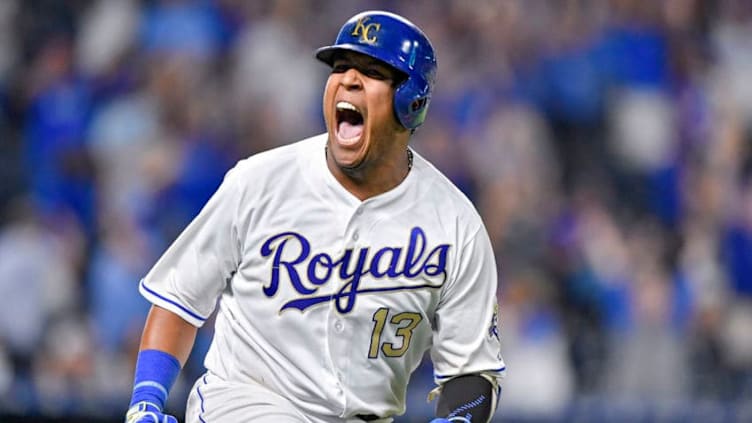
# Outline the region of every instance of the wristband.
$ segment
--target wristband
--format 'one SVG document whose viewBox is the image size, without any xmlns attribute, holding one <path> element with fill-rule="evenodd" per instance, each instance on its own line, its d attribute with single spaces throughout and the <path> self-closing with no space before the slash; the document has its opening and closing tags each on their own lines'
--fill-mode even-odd
<svg viewBox="0 0 752 423">
<path fill-rule="evenodd" d="M 161 411 L 164 407 L 170 389 L 175 381 L 180 370 L 180 364 L 177 358 L 170 354 L 159 350 L 140 350 L 137 360 L 134 381 L 134 387 L 132 396 L 130 406 L 143 401 L 157 405 Z"/>
</svg>

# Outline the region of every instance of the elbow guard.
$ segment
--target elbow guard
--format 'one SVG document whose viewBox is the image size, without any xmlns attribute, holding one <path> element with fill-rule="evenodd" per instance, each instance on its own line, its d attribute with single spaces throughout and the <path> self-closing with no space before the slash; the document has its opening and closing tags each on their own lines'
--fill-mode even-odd
<svg viewBox="0 0 752 423">
<path fill-rule="evenodd" d="M 489 422 L 496 409 L 498 393 L 500 389 L 495 379 L 484 375 L 467 375 L 454 378 L 445 383 L 441 388 L 441 392 L 437 406 L 436 415 L 444 418 L 450 422 L 473 423 L 485 423 Z"/>
</svg>

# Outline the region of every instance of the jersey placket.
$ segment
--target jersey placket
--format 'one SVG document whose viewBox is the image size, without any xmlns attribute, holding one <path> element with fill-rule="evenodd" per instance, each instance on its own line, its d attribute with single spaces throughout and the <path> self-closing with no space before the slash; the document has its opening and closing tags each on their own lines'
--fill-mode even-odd
<svg viewBox="0 0 752 423">
<path fill-rule="evenodd" d="M 333 300 L 329 304 L 327 323 L 328 346 L 330 351 L 330 363 L 336 383 L 335 393 L 342 407 L 342 416 L 346 413 L 348 406 L 348 381 L 350 358 L 353 349 L 351 344 L 352 340 L 359 338 L 351 333 L 353 325 L 348 322 L 351 314 L 357 312 L 356 310 L 346 314 L 341 313 L 337 308 L 337 300 Z M 362 218 L 364 205 L 360 203 L 350 215 L 342 237 L 342 244 L 337 257 L 341 257 L 347 249 L 353 250 L 349 266 L 351 270 L 354 267 L 362 244 L 362 230 L 364 223 Z M 338 279 L 338 284 L 332 284 L 332 295 L 337 292 L 349 281 Z"/>
</svg>

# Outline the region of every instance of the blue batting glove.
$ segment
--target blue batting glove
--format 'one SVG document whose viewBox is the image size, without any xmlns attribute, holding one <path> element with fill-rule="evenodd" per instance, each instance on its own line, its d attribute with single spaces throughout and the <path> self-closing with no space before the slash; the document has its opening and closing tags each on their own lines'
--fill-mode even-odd
<svg viewBox="0 0 752 423">
<path fill-rule="evenodd" d="M 428 423 L 451 423 L 450 420 L 448 420 L 444 418 L 436 418 L 432 420 Z"/>
<path fill-rule="evenodd" d="M 442 418 L 436 418 L 430 421 L 429 423 L 472 423 L 467 418 L 460 416 L 456 416 L 454 417 L 450 417 L 450 419 Z"/>
<path fill-rule="evenodd" d="M 155 404 L 145 401 L 141 401 L 130 407 L 127 412 L 125 423 L 178 423 L 177 419 L 174 416 L 163 414 L 161 409 Z"/>
</svg>

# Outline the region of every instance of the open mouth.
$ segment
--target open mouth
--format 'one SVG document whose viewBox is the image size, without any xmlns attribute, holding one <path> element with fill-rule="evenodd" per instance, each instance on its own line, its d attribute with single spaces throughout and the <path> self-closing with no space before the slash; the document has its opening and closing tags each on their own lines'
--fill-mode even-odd
<svg viewBox="0 0 752 423">
<path fill-rule="evenodd" d="M 364 121 L 363 116 L 356 106 L 346 101 L 338 101 L 336 105 L 337 136 L 341 141 L 347 143 L 356 143 L 362 134 Z"/>
</svg>

